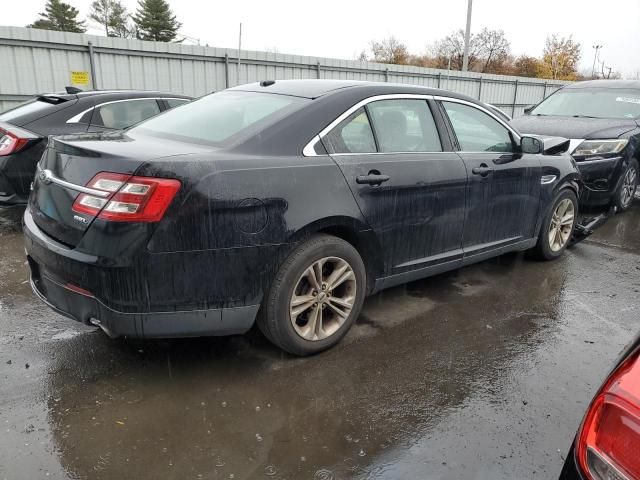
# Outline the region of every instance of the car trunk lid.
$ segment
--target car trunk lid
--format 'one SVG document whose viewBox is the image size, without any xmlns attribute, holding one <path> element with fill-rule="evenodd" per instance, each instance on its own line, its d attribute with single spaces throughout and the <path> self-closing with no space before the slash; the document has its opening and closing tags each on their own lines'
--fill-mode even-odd
<svg viewBox="0 0 640 480">
<path fill-rule="evenodd" d="M 183 143 L 158 139 L 141 142 L 139 138 L 133 138 L 125 132 L 104 134 L 86 134 L 51 138 L 48 146 L 39 163 L 33 185 L 29 203 L 35 223 L 48 235 L 59 242 L 71 247 L 76 247 L 96 217 L 73 210 L 73 205 L 77 197 L 83 193 L 89 193 L 98 197 L 109 198 L 109 193 L 87 187 L 89 183 L 99 172 L 110 172 L 120 174 L 130 178 L 141 165 L 153 159 L 174 155 L 189 153 L 190 147 Z"/>
</svg>

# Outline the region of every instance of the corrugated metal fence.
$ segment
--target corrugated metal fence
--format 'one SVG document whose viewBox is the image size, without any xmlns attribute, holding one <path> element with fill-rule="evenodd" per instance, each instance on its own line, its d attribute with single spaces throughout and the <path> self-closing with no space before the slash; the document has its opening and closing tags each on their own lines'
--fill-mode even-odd
<svg viewBox="0 0 640 480">
<path fill-rule="evenodd" d="M 530 78 L 470 73 L 415 67 L 241 50 L 238 68 L 238 50 L 123 39 L 13 27 L 0 27 L 0 112 L 39 93 L 59 91 L 72 84 L 72 72 L 81 72 L 73 78 L 77 82 L 82 82 L 82 72 L 89 72 L 89 85 L 75 84 L 80 88 L 156 90 L 198 96 L 239 84 L 269 79 L 294 79 L 309 78 L 381 81 L 422 85 L 456 91 L 498 106 L 514 116 L 520 115 L 526 105 L 537 103 L 561 86 L 562 82 Z"/>
</svg>

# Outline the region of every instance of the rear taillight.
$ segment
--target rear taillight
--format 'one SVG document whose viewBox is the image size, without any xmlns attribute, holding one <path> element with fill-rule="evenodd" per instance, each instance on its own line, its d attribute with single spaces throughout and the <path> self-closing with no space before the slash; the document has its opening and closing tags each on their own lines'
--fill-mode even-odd
<svg viewBox="0 0 640 480">
<path fill-rule="evenodd" d="M 582 470 L 589 479 L 598 480 L 605 479 L 640 480 L 640 356 L 638 352 L 628 358 L 616 369 L 605 383 L 592 403 L 582 425 L 576 441 L 576 456 Z"/>
<path fill-rule="evenodd" d="M 178 180 L 149 177 L 142 177 L 106 172 L 100 172 L 90 180 L 86 186 L 93 189 L 111 193 L 106 198 L 83 193 L 76 198 L 72 208 L 75 212 L 91 215 L 105 220 L 131 222 L 156 222 L 161 220 L 167 208 L 180 188 L 181 184 Z"/>
<path fill-rule="evenodd" d="M 30 138 L 25 138 L 1 128 L 0 129 L 0 156 L 6 156 L 15 153 L 19 151 L 29 142 Z"/>
</svg>

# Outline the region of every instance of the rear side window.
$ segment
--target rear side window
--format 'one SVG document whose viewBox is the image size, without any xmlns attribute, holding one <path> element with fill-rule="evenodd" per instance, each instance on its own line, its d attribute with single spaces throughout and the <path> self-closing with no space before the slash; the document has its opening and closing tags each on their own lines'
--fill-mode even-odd
<svg viewBox="0 0 640 480">
<path fill-rule="evenodd" d="M 332 153 L 373 153 L 377 151 L 373 133 L 367 114 L 364 108 L 360 108 L 344 120 L 331 131 L 324 139 Z"/>
<path fill-rule="evenodd" d="M 399 99 L 397 100 L 383 100 L 370 103 L 367 107 L 369 111 L 377 137 L 380 151 L 389 153 L 394 152 L 442 152 L 442 147 L 436 125 L 426 100 L 412 99 Z"/>
<path fill-rule="evenodd" d="M 443 102 L 444 107 L 450 120 L 459 144 L 462 151 L 475 152 L 501 152 L 510 153 L 514 151 L 512 138 L 508 129 L 489 115 L 479 109 L 463 104 L 451 102 Z"/>
<path fill-rule="evenodd" d="M 163 99 L 167 102 L 169 109 L 174 108 L 178 106 L 184 105 L 184 104 L 189 102 L 189 100 L 185 99 L 169 98 L 165 98 L 167 99 Z"/>
<path fill-rule="evenodd" d="M 263 126 L 280 118 L 309 100 L 297 97 L 264 93 L 233 91 L 226 91 L 209 95 L 184 105 L 180 108 L 168 111 L 157 118 L 153 118 L 134 128 L 133 131 L 138 131 L 153 135 L 200 143 L 217 145 L 249 128 Z"/>
<path fill-rule="evenodd" d="M 53 112 L 56 108 L 56 105 L 48 102 L 36 99 L 24 103 L 5 112 L 0 115 L 0 121 L 11 123 L 17 125 L 22 124 L 21 119 L 26 119 L 27 118 L 31 121 Z"/>
<path fill-rule="evenodd" d="M 136 100 L 119 101 L 102 105 L 95 108 L 91 124 L 101 126 L 112 129 L 124 129 L 158 114 L 160 110 L 158 103 L 155 99 L 141 99 Z"/>
</svg>

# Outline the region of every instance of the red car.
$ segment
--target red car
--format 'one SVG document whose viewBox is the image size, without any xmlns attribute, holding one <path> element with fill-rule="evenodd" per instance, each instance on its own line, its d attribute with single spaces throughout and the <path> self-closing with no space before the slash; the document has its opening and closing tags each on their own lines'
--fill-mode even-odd
<svg viewBox="0 0 640 480">
<path fill-rule="evenodd" d="M 621 356 L 612 372 L 607 378 L 592 401 L 586 413 L 560 476 L 561 480 L 587 479 L 592 480 L 640 480 L 640 334 Z"/>
</svg>

